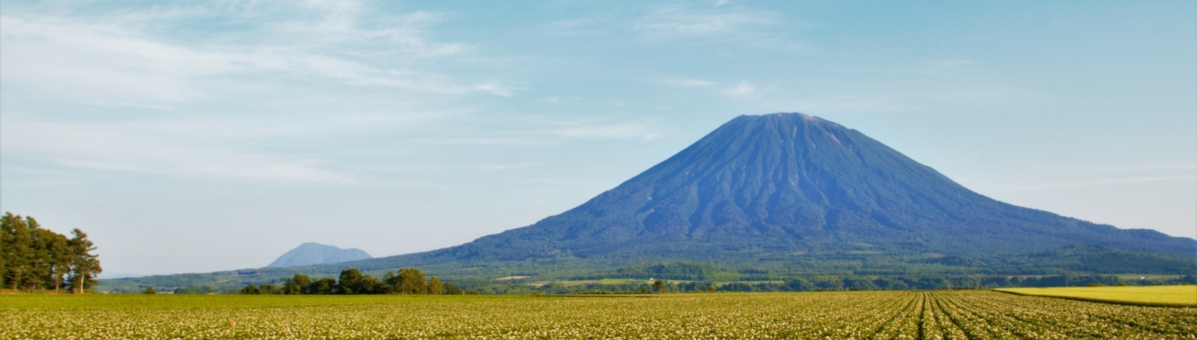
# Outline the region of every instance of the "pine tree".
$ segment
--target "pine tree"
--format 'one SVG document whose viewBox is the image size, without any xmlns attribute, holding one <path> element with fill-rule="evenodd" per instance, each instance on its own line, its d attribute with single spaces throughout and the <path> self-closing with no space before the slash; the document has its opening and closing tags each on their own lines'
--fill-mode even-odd
<svg viewBox="0 0 1197 340">
<path fill-rule="evenodd" d="M 30 250 L 33 255 L 30 262 L 29 269 L 25 276 L 26 278 L 25 287 L 31 292 L 39 287 L 48 283 L 51 275 L 51 270 L 53 266 L 49 246 L 45 241 L 52 241 L 54 233 L 41 228 L 39 223 L 31 217 L 26 216 L 25 220 L 30 236 Z"/>
<path fill-rule="evenodd" d="M 69 241 L 64 235 L 53 233 L 52 240 L 47 243 L 52 259 L 50 262 L 53 266 L 50 271 L 52 276 L 51 279 L 56 293 L 63 284 L 64 277 L 70 272 L 70 265 L 72 256 L 72 250 L 69 245 Z"/>
<path fill-rule="evenodd" d="M 82 295 L 86 288 L 93 285 L 98 282 L 94 279 L 94 275 L 103 272 L 96 254 L 90 253 L 96 249 L 91 241 L 87 239 L 87 234 L 78 229 L 74 229 L 72 232 L 75 236 L 67 242 L 72 250 L 71 256 L 72 276 L 70 282 L 73 291 L 76 290 Z"/>
<path fill-rule="evenodd" d="M 7 236 L 3 247 L 6 266 L 6 271 L 3 276 L 13 291 L 30 280 L 28 276 L 32 270 L 34 251 L 31 246 L 33 242 L 32 236 L 26 222 L 18 215 L 7 213 L 0 220 L 0 225 Z"/>
<path fill-rule="evenodd" d="M 83 281 L 73 286 L 85 286 L 96 283 L 92 276 L 100 272 L 99 260 L 90 252 L 96 249 L 82 232 L 76 229 L 76 237 L 69 240 L 65 236 L 44 228 L 33 218 L 7 213 L 0 217 L 0 287 L 7 286 L 14 290 L 21 288 L 29 290 L 54 288 L 56 292 L 63 286 L 64 276 L 73 272 L 82 272 Z"/>
<path fill-rule="evenodd" d="M 4 283 L 6 282 L 7 270 L 7 265 L 9 261 L 8 246 L 9 248 L 9 234 L 7 231 L 7 225 L 5 224 L 0 225 L 0 287 L 4 287 Z"/>
<path fill-rule="evenodd" d="M 35 269 L 32 274 L 37 278 L 38 284 L 44 284 L 44 288 L 54 287 L 56 293 L 62 284 L 63 277 L 68 273 L 71 254 L 71 250 L 68 245 L 68 239 L 62 235 L 39 227 L 36 221 L 31 218 L 26 218 L 31 230 L 35 230 L 36 240 L 34 246 L 35 250 Z"/>
</svg>

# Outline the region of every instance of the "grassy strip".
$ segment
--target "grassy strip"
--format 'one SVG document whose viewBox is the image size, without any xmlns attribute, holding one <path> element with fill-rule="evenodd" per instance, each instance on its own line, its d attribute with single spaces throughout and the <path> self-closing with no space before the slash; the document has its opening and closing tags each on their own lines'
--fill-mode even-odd
<svg viewBox="0 0 1197 340">
<path fill-rule="evenodd" d="M 1110 299 L 1093 298 L 1072 296 L 1045 295 L 1003 290 L 1004 289 L 991 289 L 995 292 L 1010 294 L 1014 295 L 1053 298 L 1081 301 L 1113 304 L 1135 306 L 1160 307 L 1177 307 L 1184 308 L 1197 307 L 1197 304 L 1179 303 L 1153 302 L 1134 301 Z"/>
<path fill-rule="evenodd" d="M 14 294 L 0 296 L 0 311 L 23 310 L 45 310 L 112 309 L 116 310 L 129 309 L 228 309 L 317 306 L 354 306 L 384 304 L 400 304 L 433 302 L 442 303 L 454 303 L 484 301 L 497 301 L 531 299 L 531 296 L 461 295 L 240 295 L 236 294 L 216 295 L 184 295 L 100 294 L 72 295 L 68 294 Z"/>
</svg>

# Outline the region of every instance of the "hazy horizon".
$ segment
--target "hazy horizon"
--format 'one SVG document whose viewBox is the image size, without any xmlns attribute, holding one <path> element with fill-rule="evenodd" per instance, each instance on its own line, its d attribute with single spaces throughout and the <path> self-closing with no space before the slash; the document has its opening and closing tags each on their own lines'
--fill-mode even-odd
<svg viewBox="0 0 1197 340">
<path fill-rule="evenodd" d="M 574 207 L 661 162 L 736 115 L 803 112 L 856 129 L 977 192 L 1005 202 L 1123 228 L 1153 229 L 1174 236 L 1197 237 L 1197 15 L 1197 3 L 1020 3 L 880 4 L 717 1 L 675 2 L 660 5 L 560 3 L 538 5 L 358 2 L 89 3 L 4 2 L 0 29 L 0 210 L 34 217 L 51 230 L 83 229 L 95 241 L 106 272 L 133 275 L 199 272 L 262 267 L 305 241 L 362 250 L 379 257 L 438 249 L 532 223 Z"/>
</svg>

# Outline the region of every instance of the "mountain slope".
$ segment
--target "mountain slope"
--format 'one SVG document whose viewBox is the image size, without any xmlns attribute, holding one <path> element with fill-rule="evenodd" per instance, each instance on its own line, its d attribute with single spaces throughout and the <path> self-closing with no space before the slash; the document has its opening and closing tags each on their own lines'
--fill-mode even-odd
<svg viewBox="0 0 1197 340">
<path fill-rule="evenodd" d="M 343 249 L 332 246 L 309 242 L 301 245 L 285 253 L 266 267 L 290 267 L 323 264 L 329 264 L 360 260 L 373 258 L 364 251 L 355 248 Z"/>
<path fill-rule="evenodd" d="M 736 117 L 672 157 L 575 208 L 527 226 L 484 237 L 462 245 L 428 252 L 326 265 L 213 273 L 212 277 L 186 276 L 187 282 L 273 280 L 299 272 L 318 275 L 335 275 L 342 267 L 377 273 L 413 265 L 443 277 L 470 278 L 524 275 L 542 278 L 586 277 L 611 270 L 671 262 L 709 263 L 743 273 L 892 275 L 961 274 L 1036 275 L 1063 268 L 1106 273 L 1117 268 L 1143 268 L 1155 273 L 1189 273 L 1196 262 L 1197 240 L 1166 236 L 1153 230 L 1126 230 L 999 202 L 964 188 L 941 174 L 858 132 L 819 118 L 795 113 Z M 1086 249 L 1086 253 L 1060 262 L 1056 249 Z M 1106 267 L 1102 261 L 1118 263 Z"/>
<path fill-rule="evenodd" d="M 659 257 L 663 258 L 720 257 L 742 252 L 823 252 L 864 251 L 897 254 L 932 252 L 976 255 L 1015 254 L 1078 243 L 1100 245 L 1126 251 L 1192 255 L 1194 240 L 1172 237 L 1150 230 L 1123 230 L 1002 203 L 970 191 L 933 170 L 864 135 L 831 122 L 800 114 L 775 114 L 761 116 L 741 116 L 729 122 L 676 155 L 578 207 L 529 226 L 485 237 L 464 245 L 439 251 L 437 255 L 458 259 L 518 260 L 542 257 Z"/>
</svg>

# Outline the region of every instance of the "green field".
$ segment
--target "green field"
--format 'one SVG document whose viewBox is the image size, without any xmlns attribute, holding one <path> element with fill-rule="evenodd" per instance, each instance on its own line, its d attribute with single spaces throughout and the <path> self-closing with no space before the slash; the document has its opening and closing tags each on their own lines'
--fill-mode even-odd
<svg viewBox="0 0 1197 340">
<path fill-rule="evenodd" d="M 1025 296 L 983 291 L 886 292 L 736 293 L 590 296 L 304 296 L 40 295 L 0 295 L 0 339 L 85 338 L 179 338 L 184 339 L 291 338 L 383 339 L 450 338 L 557 339 L 564 338 L 711 339 L 720 338 L 947 339 L 989 339 L 1139 338 L 1150 339 L 1187 338 L 1197 333 L 1197 308 L 1142 307 Z"/>
<path fill-rule="evenodd" d="M 590 284 L 605 285 L 641 284 L 650 285 L 654 282 L 650 279 L 614 278 L 603 278 L 605 279 L 587 280 L 569 280 L 543 281 L 531 282 L 526 284 L 538 287 L 550 284 L 557 284 L 565 286 L 577 286 Z M 712 284 L 719 286 L 735 282 L 749 284 L 773 283 L 778 284 L 784 282 L 780 280 L 776 281 L 758 280 L 756 281 L 707 281 Z M 670 280 L 669 282 L 674 284 L 683 283 L 690 283 L 695 281 L 687 280 Z"/>
<path fill-rule="evenodd" d="M 995 290 L 1023 295 L 1068 298 L 1082 300 L 1145 305 L 1182 306 L 1188 306 L 1197 307 L 1197 286 L 1191 285 L 1178 285 L 1174 286 L 1122 286 L 1100 287 L 1066 287 L 1044 288 L 1004 288 Z"/>
</svg>

